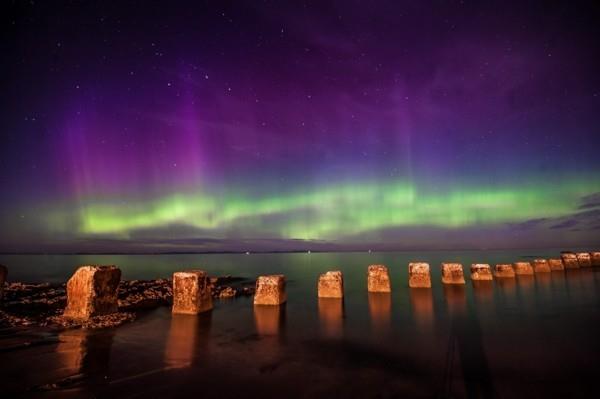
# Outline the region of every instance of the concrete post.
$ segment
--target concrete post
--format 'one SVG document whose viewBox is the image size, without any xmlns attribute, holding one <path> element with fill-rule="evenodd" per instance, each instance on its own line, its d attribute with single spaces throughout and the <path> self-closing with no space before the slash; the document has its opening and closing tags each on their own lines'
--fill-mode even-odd
<svg viewBox="0 0 600 399">
<path fill-rule="evenodd" d="M 566 269 L 575 269 L 580 267 L 577 258 L 576 254 L 571 252 L 562 252 L 561 254 L 561 258 L 563 262 L 565 270 Z"/>
<path fill-rule="evenodd" d="M 254 298 L 254 305 L 281 305 L 287 301 L 286 286 L 285 275 L 267 275 L 265 276 L 259 276 L 256 283 L 256 290 Z"/>
<path fill-rule="evenodd" d="M 515 262 L 514 265 L 515 274 L 518 275 L 532 275 L 535 273 L 534 272 L 533 268 L 529 262 Z"/>
<path fill-rule="evenodd" d="M 515 278 L 515 272 L 513 266 L 510 264 L 497 264 L 495 265 L 494 276 L 497 278 Z"/>
<path fill-rule="evenodd" d="M 493 280 L 493 277 L 490 266 L 489 264 L 472 264 L 470 268 L 471 274 L 471 279 L 477 281 L 477 280 L 482 281 L 489 281 Z"/>
<path fill-rule="evenodd" d="M 428 263 L 422 262 L 414 262 L 409 264 L 408 268 L 409 270 L 409 288 L 430 288 L 431 286 L 430 267 Z"/>
<path fill-rule="evenodd" d="M 369 265 L 368 268 L 367 278 L 368 292 L 391 292 L 391 287 L 389 275 L 387 267 L 383 265 Z"/>
<path fill-rule="evenodd" d="M 318 282 L 318 297 L 323 298 L 343 298 L 343 275 L 341 271 L 329 271 L 325 273 L 320 275 Z"/>
<path fill-rule="evenodd" d="M 576 256 L 580 267 L 591 267 L 592 265 L 591 257 L 590 253 L 582 252 L 584 253 L 577 253 Z"/>
<path fill-rule="evenodd" d="M 67 318 L 81 320 L 86 320 L 94 316 L 110 314 L 118 312 L 118 304 L 117 291 L 121 275 L 120 269 L 115 266 L 103 266 L 91 265 L 91 266 L 80 266 L 67 283 L 67 303 L 63 316 Z"/>
<path fill-rule="evenodd" d="M 533 268 L 535 273 L 542 273 L 551 272 L 550 265 L 549 267 L 549 262 L 545 259 L 534 259 L 533 264 Z"/>
<path fill-rule="evenodd" d="M 205 271 L 197 270 L 191 270 L 173 273 L 173 302 L 172 313 L 177 314 L 197 314 L 211 310 L 213 308 L 212 299 L 208 276 Z"/>
<path fill-rule="evenodd" d="M 465 282 L 462 264 L 458 263 L 442 263 L 442 284 L 465 284 Z"/>
<path fill-rule="evenodd" d="M 563 261 L 560 259 L 554 258 L 548 260 L 548 263 L 551 271 L 563 271 L 564 269 Z"/>
</svg>

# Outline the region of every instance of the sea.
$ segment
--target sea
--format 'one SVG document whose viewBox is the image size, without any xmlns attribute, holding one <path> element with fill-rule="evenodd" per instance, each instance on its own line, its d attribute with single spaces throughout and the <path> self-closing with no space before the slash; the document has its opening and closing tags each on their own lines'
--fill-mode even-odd
<svg viewBox="0 0 600 399">
<path fill-rule="evenodd" d="M 0 255 L 0 263 L 9 268 L 8 281 L 64 283 L 80 264 L 116 264 L 122 271 L 123 280 L 169 278 L 178 270 L 201 269 L 213 276 L 231 275 L 252 280 L 265 273 L 286 275 L 288 300 L 283 306 L 254 306 L 250 297 L 214 301 L 214 311 L 197 316 L 172 315 L 167 307 L 142 312 L 134 322 L 105 330 L 21 331 L 17 334 L 21 343 L 29 341 L 29 345 L 15 345 L 15 331 L 3 330 L 0 336 L 0 379 L 3 391 L 11 397 L 95 397 L 162 398 L 166 397 L 255 398 L 379 398 L 598 397 L 597 373 L 600 368 L 600 268 L 586 268 L 483 282 L 470 281 L 469 266 L 473 263 L 507 263 L 559 256 L 562 248 L 526 250 L 305 253 L 109 255 Z M 317 298 L 317 276 L 329 270 L 342 270 L 344 278 L 344 300 Z M 366 276 L 369 264 L 383 264 L 389 268 L 392 288 L 391 294 L 368 294 Z M 408 288 L 408 262 L 425 261 L 431 265 L 432 289 Z M 465 267 L 465 286 L 446 286 L 441 283 L 441 262 L 460 262 Z"/>
</svg>

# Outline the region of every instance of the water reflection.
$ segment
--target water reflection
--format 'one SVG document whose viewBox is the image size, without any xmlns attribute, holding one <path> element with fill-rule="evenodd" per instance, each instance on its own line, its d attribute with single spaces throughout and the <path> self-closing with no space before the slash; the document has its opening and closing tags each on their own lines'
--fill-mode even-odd
<svg viewBox="0 0 600 399">
<path fill-rule="evenodd" d="M 518 295 L 519 307 L 521 312 L 526 309 L 534 309 L 536 300 L 535 295 L 535 277 L 532 275 L 518 275 L 517 279 Z"/>
<path fill-rule="evenodd" d="M 275 370 L 282 364 L 283 350 L 286 338 L 284 332 L 286 320 L 286 304 L 276 306 L 272 305 L 256 305 L 253 307 L 255 326 L 259 338 L 252 350 L 252 355 L 259 374 L 270 373 Z"/>
<path fill-rule="evenodd" d="M 568 299 L 579 303 L 592 302 L 596 299 L 595 278 L 595 273 L 593 269 L 587 268 L 581 269 L 572 269 L 566 270 L 565 276 Z"/>
<path fill-rule="evenodd" d="M 110 353 L 113 341 L 114 331 L 109 330 L 96 332 L 91 332 L 84 330 L 69 330 L 59 334 L 59 343 L 56 349 L 58 356 L 58 362 L 57 369 L 69 376 L 74 376 L 80 374 L 80 378 L 85 378 L 85 383 L 93 385 L 107 385 L 107 376 L 109 371 L 110 359 Z M 78 379 L 76 378 L 71 380 L 75 383 Z"/>
<path fill-rule="evenodd" d="M 467 312 L 466 291 L 464 286 L 450 285 L 443 285 L 444 297 L 451 323 L 446 356 L 446 366 L 443 385 L 447 391 L 445 396 L 452 396 L 457 387 L 452 388 L 455 363 L 459 363 L 466 393 L 465 397 L 474 398 L 488 398 L 493 396 L 492 379 L 485 352 L 481 327 L 477 313 L 473 311 Z M 488 295 L 485 288 L 483 288 L 484 296 Z"/>
<path fill-rule="evenodd" d="M 320 322 L 322 330 L 327 337 L 334 338 L 340 338 L 343 334 L 344 301 L 340 298 L 318 298 L 318 307 Z"/>
<path fill-rule="evenodd" d="M 391 307 L 392 302 L 390 293 L 378 292 L 368 292 L 368 302 L 372 325 L 375 331 L 382 332 L 389 330 L 391 319 Z"/>
<path fill-rule="evenodd" d="M 516 290 L 516 278 L 497 278 L 495 281 L 502 297 L 507 298 L 511 298 L 515 296 Z"/>
<path fill-rule="evenodd" d="M 537 301 L 548 301 L 552 300 L 552 278 L 551 273 L 538 273 L 535 277 L 535 293 Z"/>
<path fill-rule="evenodd" d="M 254 317 L 256 329 L 259 335 L 279 335 L 284 326 L 285 322 L 285 304 L 276 306 L 268 305 L 258 305 L 254 306 Z"/>
<path fill-rule="evenodd" d="M 526 290 L 528 291 L 532 289 L 534 285 L 535 281 L 535 277 L 532 275 L 519 275 L 516 279 L 520 290 Z"/>
<path fill-rule="evenodd" d="M 174 314 L 172 315 L 165 351 L 165 363 L 167 367 L 182 368 L 191 366 L 198 350 L 202 348 L 205 356 L 212 317 L 212 312 L 206 312 L 198 315 Z"/>
<path fill-rule="evenodd" d="M 475 301 L 483 304 L 487 304 L 493 301 L 493 281 L 476 281 L 472 281 L 473 285 L 473 292 Z"/>
<path fill-rule="evenodd" d="M 421 289 L 417 288 L 415 289 L 410 289 L 410 300 L 414 317 L 417 323 L 422 326 L 431 324 L 434 317 L 433 297 L 430 289 Z"/>
<path fill-rule="evenodd" d="M 447 307 L 448 312 L 452 315 L 463 315 L 465 310 L 466 303 L 466 299 L 465 286 L 461 285 L 455 285 L 445 284 L 443 287 L 444 296 Z"/>
</svg>

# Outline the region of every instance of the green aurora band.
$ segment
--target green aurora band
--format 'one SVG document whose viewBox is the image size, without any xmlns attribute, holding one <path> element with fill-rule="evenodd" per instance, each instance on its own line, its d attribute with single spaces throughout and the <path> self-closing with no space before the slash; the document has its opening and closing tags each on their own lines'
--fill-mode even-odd
<svg viewBox="0 0 600 399">
<path fill-rule="evenodd" d="M 260 197 L 230 192 L 222 195 L 212 195 L 202 192 L 174 194 L 148 201 L 104 202 L 91 201 L 80 204 L 76 224 L 79 235 L 115 235 L 125 238 L 133 231 L 156 228 L 172 225 L 187 225 L 204 231 L 225 232 L 232 229 L 243 234 L 245 230 L 265 236 L 307 240 L 334 239 L 387 228 L 418 226 L 429 226 L 447 228 L 460 228 L 518 222 L 539 218 L 550 218 L 566 216 L 577 212 L 582 197 L 599 191 L 600 180 L 565 180 L 560 185 L 548 184 L 511 187 L 477 188 L 460 187 L 440 192 L 432 192 L 418 189 L 415 184 L 408 182 L 341 184 L 316 189 L 310 191 Z M 47 219 L 48 225 L 59 231 L 67 210 L 50 213 Z"/>
</svg>

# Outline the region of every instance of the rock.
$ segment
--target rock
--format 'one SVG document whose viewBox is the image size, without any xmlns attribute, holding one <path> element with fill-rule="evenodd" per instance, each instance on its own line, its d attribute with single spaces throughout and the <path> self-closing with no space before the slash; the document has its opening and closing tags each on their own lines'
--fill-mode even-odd
<svg viewBox="0 0 600 399">
<path fill-rule="evenodd" d="M 533 269 L 535 273 L 540 273 L 551 272 L 551 270 L 548 261 L 545 259 L 534 259 L 532 263 L 533 263 Z"/>
<path fill-rule="evenodd" d="M 591 252 L 590 254 L 591 256 L 592 266 L 600 266 L 600 252 Z"/>
<path fill-rule="evenodd" d="M 266 276 L 259 276 L 256 283 L 256 289 L 254 299 L 254 305 L 279 305 L 285 303 L 287 299 L 285 275 L 268 275 Z"/>
<path fill-rule="evenodd" d="M 368 292 L 391 292 L 391 287 L 389 275 L 387 267 L 384 265 L 369 265 L 367 273 L 367 280 Z"/>
<path fill-rule="evenodd" d="M 442 284 L 465 284 L 462 264 L 458 263 L 442 263 Z"/>
<path fill-rule="evenodd" d="M 532 275 L 535 273 L 534 272 L 533 268 L 529 262 L 515 262 L 514 265 L 514 270 L 516 275 Z"/>
<path fill-rule="evenodd" d="M 497 278 L 514 278 L 515 276 L 515 271 L 512 265 L 510 264 L 496 264 L 495 267 L 494 276 Z"/>
<path fill-rule="evenodd" d="M 590 253 L 584 253 L 577 253 L 576 256 L 578 262 L 580 267 L 591 267 L 592 265 L 591 257 Z"/>
<path fill-rule="evenodd" d="M 409 288 L 431 288 L 430 268 L 428 263 L 422 262 L 412 262 L 408 264 L 409 282 Z"/>
<path fill-rule="evenodd" d="M 472 264 L 470 268 L 471 274 L 471 279 L 475 281 L 489 281 L 493 280 L 493 277 L 490 266 L 489 264 Z"/>
<path fill-rule="evenodd" d="M 91 317 L 116 313 L 118 309 L 117 290 L 122 272 L 115 266 L 81 266 L 68 281 L 67 286 L 67 305 L 63 315 L 66 319 L 86 320 Z"/>
<path fill-rule="evenodd" d="M 8 270 L 5 266 L 1 265 L 0 266 L 0 301 L 3 299 L 4 287 L 6 280 L 7 280 Z"/>
<path fill-rule="evenodd" d="M 580 267 L 577 258 L 576 254 L 571 252 L 563 252 L 561 253 L 561 257 L 565 269 L 575 269 Z"/>
<path fill-rule="evenodd" d="M 172 282 L 167 279 L 159 279 L 155 280 L 140 280 L 122 281 L 119 286 L 119 311 L 134 311 L 155 308 L 161 306 L 170 306 L 172 299 Z"/>
<path fill-rule="evenodd" d="M 135 314 L 126 312 L 120 312 L 109 314 L 92 316 L 86 319 L 76 319 L 64 316 L 56 316 L 47 318 L 46 321 L 40 324 L 42 326 L 47 326 L 58 327 L 66 329 L 71 328 L 98 329 L 116 327 L 128 322 L 135 320 Z"/>
<path fill-rule="evenodd" d="M 560 259 L 555 258 L 547 260 L 551 271 L 560 271 L 564 270 L 564 266 L 562 260 Z"/>
<path fill-rule="evenodd" d="M 318 282 L 318 297 L 323 298 L 343 298 L 343 276 L 341 271 L 329 271 L 325 273 L 320 275 Z"/>
<path fill-rule="evenodd" d="M 219 294 L 219 298 L 222 299 L 233 298 L 236 296 L 237 292 L 234 288 L 230 287 L 226 287 L 220 291 Z"/>
<path fill-rule="evenodd" d="M 209 280 L 206 272 L 199 270 L 188 270 L 190 271 L 175 272 L 173 275 L 173 300 L 172 313 L 177 314 L 197 314 L 213 309 L 211 291 L 209 287 Z"/>
</svg>

